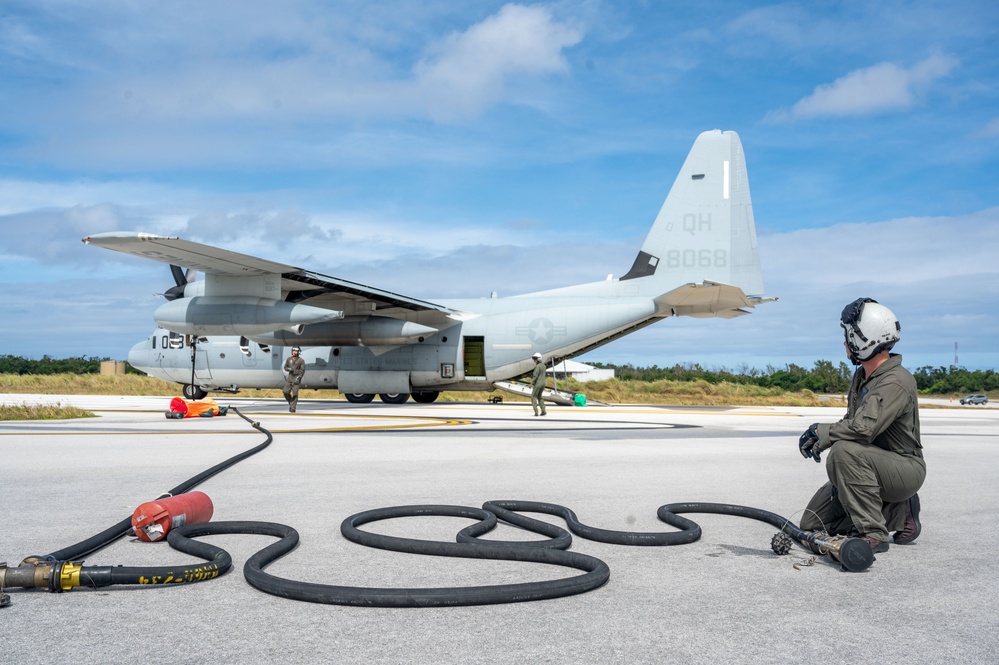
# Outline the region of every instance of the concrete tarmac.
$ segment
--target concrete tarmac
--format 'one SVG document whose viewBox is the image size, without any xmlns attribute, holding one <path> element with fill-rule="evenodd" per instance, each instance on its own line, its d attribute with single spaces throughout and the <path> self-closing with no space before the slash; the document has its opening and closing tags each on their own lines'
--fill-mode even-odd
<svg viewBox="0 0 999 665">
<path fill-rule="evenodd" d="M 995 509 L 999 503 L 999 410 L 956 407 L 920 411 L 928 475 L 921 494 L 923 533 L 912 546 L 894 545 L 863 573 L 846 573 L 828 556 L 815 558 L 798 546 L 782 557 L 769 550 L 775 528 L 759 521 L 722 515 L 687 515 L 704 529 L 698 542 L 670 547 L 626 547 L 573 538 L 572 550 L 604 560 L 611 579 L 595 591 L 559 599 L 486 606 L 394 609 L 327 605 L 289 600 L 253 589 L 242 576 L 243 562 L 275 538 L 244 535 L 205 537 L 232 554 L 234 568 L 216 580 L 168 587 L 118 586 L 55 593 L 9 588 L 10 605 L 0 609 L 0 663 L 403 663 L 438 663 L 999 662 Z M 361 547 L 340 536 L 340 521 L 363 510 L 411 504 L 480 505 L 489 499 L 543 501 L 570 507 L 586 525 L 615 530 L 657 532 L 674 530 L 655 517 L 658 506 L 676 502 L 730 503 L 761 508 L 797 521 L 812 494 L 826 479 L 824 467 L 798 455 L 797 438 L 810 423 L 840 419 L 843 408 L 549 407 L 547 418 L 534 417 L 526 403 L 448 403 L 395 406 L 303 399 L 293 415 L 281 400 L 222 398 L 275 434 L 271 446 L 198 486 L 214 500 L 214 520 L 257 520 L 292 525 L 302 536 L 298 548 L 266 569 L 270 574 L 317 583 L 371 587 L 435 587 L 517 583 L 573 576 L 579 571 L 539 564 L 408 555 Z M 131 515 L 138 505 L 265 439 L 238 416 L 166 420 L 167 398 L 4 395 L 0 401 L 73 404 L 92 410 L 100 417 L 68 421 L 0 422 L 0 559 L 15 567 L 25 556 L 47 554 L 75 544 Z M 162 566 L 198 562 L 168 546 L 127 537 L 88 557 L 86 565 Z M 470 519 L 428 517 L 378 522 L 365 530 L 449 542 Z M 506 525 L 485 538 L 538 538 Z M 559 518 L 533 515 L 557 525 Z"/>
</svg>

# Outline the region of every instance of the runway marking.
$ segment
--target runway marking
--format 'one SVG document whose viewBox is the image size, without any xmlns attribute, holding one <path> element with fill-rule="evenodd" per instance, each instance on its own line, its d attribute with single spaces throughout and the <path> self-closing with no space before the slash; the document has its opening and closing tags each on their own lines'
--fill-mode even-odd
<svg viewBox="0 0 999 665">
<path fill-rule="evenodd" d="M 492 417 L 469 419 L 423 415 L 400 415 L 365 413 L 309 412 L 294 414 L 257 410 L 240 412 L 261 420 L 283 418 L 323 418 L 390 421 L 379 424 L 365 424 L 296 428 L 267 428 L 274 433 L 322 433 L 400 430 L 430 428 L 452 428 L 482 424 L 483 420 L 508 420 L 504 418 Z M 180 419 L 177 429 L 62 429 L 57 425 L 67 421 L 6 421 L 0 424 L 0 437 L 20 435 L 77 435 L 81 434 L 104 435 L 244 434 L 246 430 L 218 429 L 184 429 L 182 423 L 193 425 L 192 419 Z M 749 407 L 700 407 L 651 405 L 637 408 L 568 408 L 564 409 L 550 408 L 552 415 L 636 414 L 649 415 L 656 413 L 674 415 L 751 416 L 781 416 L 792 417 L 800 414 L 775 411 L 763 411 Z M 538 422 L 538 431 L 577 430 L 681 428 L 686 426 L 666 423 L 638 423 L 627 421 L 613 422 L 583 418 L 573 421 L 571 426 L 566 426 L 567 419 L 552 418 L 549 422 L 560 422 L 562 426 L 548 427 Z M 112 409 L 89 409 L 98 414 L 110 413 L 123 414 L 164 413 L 158 410 Z M 467 404 L 454 406 L 476 409 L 494 409 L 496 405 Z M 31 430 L 19 428 L 18 423 L 31 422 L 33 426 Z M 526 431 L 521 427 L 508 427 L 511 432 Z M 41 431 L 33 428 L 39 426 L 46 427 Z M 515 418 L 510 424 L 521 421 Z M 480 430 L 492 431 L 493 427 Z M 445 405 L 435 405 L 438 409 Z"/>
<path fill-rule="evenodd" d="M 617 414 L 636 414 L 665 413 L 683 415 L 751 416 L 782 416 L 797 417 L 801 414 L 778 411 L 761 411 L 752 407 L 680 406 L 670 406 L 652 405 L 629 407 L 555 407 L 548 405 L 548 412 L 567 414 L 571 413 L 590 414 L 612 413 Z M 499 405 L 465 404 L 461 406 L 477 409 L 510 408 L 529 405 L 525 403 L 510 403 Z M 434 405 L 435 409 L 444 405 Z M 744 412 L 739 409 L 749 409 Z"/>
<path fill-rule="evenodd" d="M 289 414 L 265 412 L 241 412 L 256 417 L 333 418 L 367 420 L 402 420 L 411 421 L 404 423 L 311 428 L 299 429 L 285 429 L 267 428 L 273 433 L 314 433 L 356 431 L 369 431 L 474 425 L 475 421 L 471 420 L 428 416 L 410 416 L 396 415 L 313 413 L 293 415 Z M 94 435 L 179 434 L 245 434 L 247 430 L 243 429 L 238 430 L 178 429 L 169 430 L 155 429 L 115 430 L 91 429 L 61 429 L 53 426 L 59 421 L 48 421 L 50 429 L 42 431 L 0 431 L 0 436 L 31 435 L 63 435 L 90 434 Z M 161 413 L 158 411 L 114 410 L 102 410 L 95 410 L 96 413 Z M 46 421 L 5 421 L 12 424 L 17 422 L 30 423 L 37 425 Z M 179 419 L 178 427 L 185 421 L 197 420 L 193 419 Z"/>
</svg>

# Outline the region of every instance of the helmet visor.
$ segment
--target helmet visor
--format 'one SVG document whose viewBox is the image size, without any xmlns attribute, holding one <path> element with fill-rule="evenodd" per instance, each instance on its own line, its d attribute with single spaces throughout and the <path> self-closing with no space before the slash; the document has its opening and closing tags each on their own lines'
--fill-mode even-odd
<svg viewBox="0 0 999 665">
<path fill-rule="evenodd" d="M 868 340 L 861 330 L 859 324 L 865 303 L 876 303 L 875 299 L 867 298 L 859 298 L 846 306 L 843 310 L 841 316 L 841 324 L 847 336 L 851 330 L 859 339 L 865 342 Z"/>
</svg>

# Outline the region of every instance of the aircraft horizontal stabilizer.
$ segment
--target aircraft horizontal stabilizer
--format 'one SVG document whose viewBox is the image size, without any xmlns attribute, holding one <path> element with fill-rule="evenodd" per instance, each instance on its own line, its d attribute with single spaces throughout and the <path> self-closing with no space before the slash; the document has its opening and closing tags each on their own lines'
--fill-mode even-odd
<svg viewBox="0 0 999 665">
<path fill-rule="evenodd" d="M 753 298 L 746 295 L 740 288 L 715 282 L 706 281 L 699 284 L 686 284 L 654 299 L 661 315 L 686 316 L 703 318 L 714 317 L 727 319 L 748 314 L 743 308 L 751 308 L 770 299 Z"/>
</svg>

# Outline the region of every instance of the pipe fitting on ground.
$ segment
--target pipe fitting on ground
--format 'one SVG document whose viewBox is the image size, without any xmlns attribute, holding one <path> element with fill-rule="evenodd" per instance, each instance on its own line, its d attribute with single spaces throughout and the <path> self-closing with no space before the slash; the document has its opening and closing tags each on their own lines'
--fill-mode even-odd
<svg viewBox="0 0 999 665">
<path fill-rule="evenodd" d="M 80 585 L 80 574 L 83 564 L 74 562 L 46 560 L 39 557 L 28 557 L 19 566 L 11 568 L 4 564 L 0 564 L 0 588 L 40 588 L 51 592 L 60 593 Z"/>
</svg>

